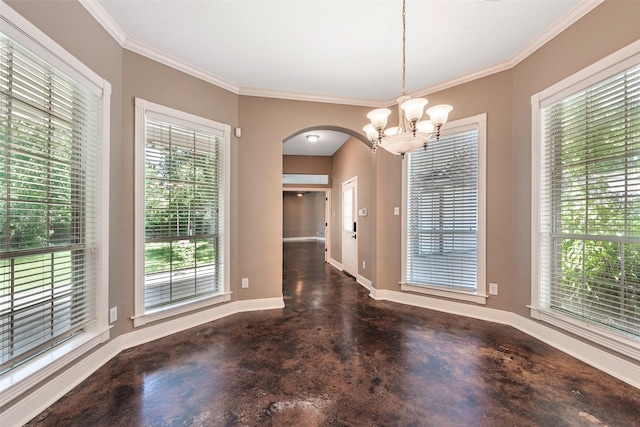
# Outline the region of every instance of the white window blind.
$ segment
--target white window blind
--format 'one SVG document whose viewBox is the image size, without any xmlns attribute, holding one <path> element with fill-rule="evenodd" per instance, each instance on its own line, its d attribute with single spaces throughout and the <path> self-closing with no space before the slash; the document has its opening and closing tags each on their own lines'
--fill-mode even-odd
<svg viewBox="0 0 640 427">
<path fill-rule="evenodd" d="M 96 319 L 96 290 L 99 265 L 98 252 L 99 204 L 102 146 L 102 98 L 94 88 L 88 88 L 72 79 L 56 68 L 33 54 L 5 35 L 0 35 L 0 335 L 0 352 L 1 370 L 6 370 L 71 337 Z"/>
<path fill-rule="evenodd" d="M 145 117 L 145 193 L 144 226 L 145 230 L 144 259 L 144 312 L 148 313 L 221 294 L 224 290 L 224 247 L 223 242 L 225 199 L 224 195 L 225 175 L 224 170 L 225 136 L 223 130 L 208 127 L 148 111 Z"/>
<path fill-rule="evenodd" d="M 430 141 L 427 151 L 419 150 L 408 155 L 407 178 L 406 269 L 405 280 L 410 285 L 427 285 L 467 291 L 477 291 L 478 259 L 478 187 L 479 155 L 478 132 L 477 128 L 444 135 L 437 141 Z"/>
<path fill-rule="evenodd" d="M 563 314 L 614 333 L 640 340 L 640 65 L 635 65 L 577 92 L 567 95 L 541 109 L 541 144 L 539 219 L 540 240 L 539 249 L 539 278 L 538 303 L 540 308 Z"/>
</svg>

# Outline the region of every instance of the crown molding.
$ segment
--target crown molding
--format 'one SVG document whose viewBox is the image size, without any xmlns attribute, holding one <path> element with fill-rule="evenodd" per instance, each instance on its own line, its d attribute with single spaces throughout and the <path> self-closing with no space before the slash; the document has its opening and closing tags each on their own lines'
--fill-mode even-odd
<svg viewBox="0 0 640 427">
<path fill-rule="evenodd" d="M 583 17 L 597 6 L 604 2 L 604 0 L 582 0 L 579 4 L 574 7 L 570 12 L 562 17 L 546 30 L 530 42 L 514 55 L 508 62 L 514 67 L 544 45 L 569 27 Z"/>
<path fill-rule="evenodd" d="M 384 102 L 370 99 L 358 98 L 352 98 L 323 95 L 281 91 L 255 88 L 247 88 L 241 87 L 238 95 L 272 98 L 300 101 L 328 103 L 357 106 L 374 107 L 383 107 L 389 105 Z"/>
<path fill-rule="evenodd" d="M 126 34 L 96 0 L 79 0 L 80 3 L 113 38 L 124 48 L 133 52 L 149 58 L 168 66 L 237 94 L 239 94 L 240 88 L 236 85 L 210 73 L 193 66 L 129 38 Z"/>
<path fill-rule="evenodd" d="M 504 61 L 476 71 L 445 81 L 426 87 L 408 94 L 413 97 L 425 96 L 440 91 L 479 79 L 494 74 L 514 68 L 514 67 L 580 19 L 604 1 L 605 0 L 583 0 L 567 14 L 557 21 L 550 27 L 541 34 L 531 41 L 510 58 Z M 387 101 L 386 105 L 392 105 L 396 103 L 395 98 Z"/>
<path fill-rule="evenodd" d="M 507 60 L 469 73 L 468 73 L 461 76 L 438 83 L 413 92 L 408 95 L 413 98 L 421 96 L 425 96 L 430 94 L 457 86 L 510 69 L 513 67 L 511 60 Z M 387 101 L 386 105 L 392 105 L 397 103 L 395 98 Z"/>
<path fill-rule="evenodd" d="M 215 75 L 179 60 L 143 44 L 130 39 L 101 6 L 96 0 L 78 0 L 90 13 L 122 47 L 227 90 L 238 95 L 323 103 L 328 103 L 376 108 L 385 107 L 396 104 L 396 98 L 381 101 L 359 98 L 352 98 L 272 90 L 239 86 Z M 513 68 L 537 50 L 603 2 L 605 0 L 582 0 L 578 5 L 507 60 L 412 92 L 410 96 L 414 97 L 427 95 L 466 83 Z"/>
<path fill-rule="evenodd" d="M 97 1 L 98 0 L 79 0 L 79 2 L 114 39 L 123 47 L 128 38 L 126 34 Z"/>
<path fill-rule="evenodd" d="M 229 91 L 236 94 L 240 94 L 240 87 L 211 73 L 198 68 L 157 50 L 138 42 L 127 39 L 123 47 L 126 49 L 173 68 Z"/>
</svg>

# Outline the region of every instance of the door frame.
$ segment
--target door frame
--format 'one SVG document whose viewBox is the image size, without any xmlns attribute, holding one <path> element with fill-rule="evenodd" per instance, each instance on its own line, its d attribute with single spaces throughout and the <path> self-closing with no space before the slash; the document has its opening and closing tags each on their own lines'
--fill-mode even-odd
<svg viewBox="0 0 640 427">
<path fill-rule="evenodd" d="M 331 237 L 332 225 L 330 213 L 331 213 L 331 188 L 296 186 L 290 187 L 282 187 L 282 192 L 289 191 L 316 192 L 325 194 L 325 262 L 329 263 L 331 259 Z"/>
<path fill-rule="evenodd" d="M 359 248 L 359 240 L 357 237 L 360 231 L 360 226 L 358 218 L 358 176 L 356 175 L 342 182 L 341 187 L 340 199 L 341 209 L 340 213 L 341 217 L 340 221 L 341 227 L 340 240 L 342 256 L 341 262 L 343 271 L 345 271 L 344 260 L 344 226 L 343 222 L 344 218 L 344 204 L 343 200 L 344 196 L 344 186 L 355 181 L 353 197 L 353 220 L 357 225 L 354 234 L 356 235 L 355 244 L 355 252 L 354 256 L 355 274 L 352 276 L 357 280 L 359 268 L 358 264 L 359 260 L 358 252 Z"/>
</svg>

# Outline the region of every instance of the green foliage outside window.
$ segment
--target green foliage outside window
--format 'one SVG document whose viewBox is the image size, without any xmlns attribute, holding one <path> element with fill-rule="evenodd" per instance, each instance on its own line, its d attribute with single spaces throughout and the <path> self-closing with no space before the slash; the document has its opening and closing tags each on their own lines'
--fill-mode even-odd
<svg viewBox="0 0 640 427">
<path fill-rule="evenodd" d="M 215 159 L 212 154 L 196 153 L 178 148 L 156 148 L 149 144 L 147 150 L 145 189 L 146 193 L 145 223 L 146 231 L 145 258 L 145 274 L 179 270 L 214 264 L 216 247 L 216 229 L 217 213 L 214 207 L 214 201 L 218 200 L 216 181 L 216 170 Z"/>
<path fill-rule="evenodd" d="M 72 233 L 72 172 L 73 152 L 70 131 L 64 127 L 46 127 L 23 121 L 12 117 L 10 130 L 4 120 L 0 125 L 0 186 L 7 195 L 0 202 L 0 210 L 3 214 L 0 220 L 0 243 L 4 251 L 51 247 L 70 244 Z M 7 198 L 12 202 L 7 207 Z M 55 140 L 48 139 L 55 134 Z"/>
<path fill-rule="evenodd" d="M 601 89 L 597 87 L 555 105 L 555 113 L 549 115 L 557 120 L 553 135 L 552 176 L 559 177 L 552 197 L 554 206 L 551 216 L 553 238 L 550 244 L 560 249 L 557 261 L 556 274 L 562 274 L 561 287 L 553 295 L 551 304 L 559 310 L 582 317 L 627 334 L 637 334 L 640 329 L 640 94 L 635 94 L 612 106 L 601 107 Z M 600 85 L 608 89 L 608 81 Z"/>
</svg>

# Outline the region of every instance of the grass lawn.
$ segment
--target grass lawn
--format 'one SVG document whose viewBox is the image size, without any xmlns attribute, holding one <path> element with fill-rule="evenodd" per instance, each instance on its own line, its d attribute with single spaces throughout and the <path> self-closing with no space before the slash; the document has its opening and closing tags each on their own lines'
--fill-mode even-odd
<svg viewBox="0 0 640 427">
<path fill-rule="evenodd" d="M 0 295 L 7 295 L 11 293 L 11 282 L 13 278 L 16 293 L 30 289 L 71 284 L 72 280 L 72 255 L 71 251 L 46 254 L 34 255 L 0 260 Z M 146 267 L 145 273 L 148 274 L 190 268 L 213 264 L 215 256 L 215 240 L 184 240 L 172 242 L 160 242 L 146 243 L 145 247 Z"/>
<path fill-rule="evenodd" d="M 203 240 L 183 240 L 171 242 L 153 242 L 145 244 L 145 274 L 164 272 L 200 266 L 209 265 L 214 262 L 215 254 L 214 240 L 201 239 Z"/>
<path fill-rule="evenodd" d="M 71 255 L 70 251 L 36 255 L 13 258 L 13 275 L 15 290 L 16 292 L 25 291 L 33 288 L 48 287 L 52 285 L 56 286 L 60 286 L 71 283 L 72 278 Z M 0 276 L 1 280 L 0 289 L 0 295 L 8 295 L 11 291 L 12 265 L 12 259 L 4 259 L 0 261 Z"/>
</svg>

